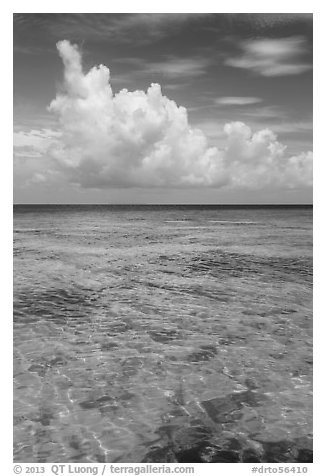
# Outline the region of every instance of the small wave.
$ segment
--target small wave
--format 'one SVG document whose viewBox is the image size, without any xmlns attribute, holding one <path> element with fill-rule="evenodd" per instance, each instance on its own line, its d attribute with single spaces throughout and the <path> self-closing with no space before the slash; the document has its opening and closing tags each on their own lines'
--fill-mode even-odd
<svg viewBox="0 0 326 476">
<path fill-rule="evenodd" d="M 249 221 L 239 221 L 221 220 L 209 220 L 210 223 L 222 223 L 239 224 L 258 224 L 261 222 Z"/>
<path fill-rule="evenodd" d="M 180 219 L 178 220 L 165 220 L 165 223 L 181 223 L 185 222 L 192 221 L 191 219 Z"/>
</svg>

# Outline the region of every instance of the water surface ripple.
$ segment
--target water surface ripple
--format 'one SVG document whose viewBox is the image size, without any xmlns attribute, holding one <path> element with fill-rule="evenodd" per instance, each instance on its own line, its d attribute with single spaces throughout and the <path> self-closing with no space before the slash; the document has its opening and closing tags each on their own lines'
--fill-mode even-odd
<svg viewBox="0 0 326 476">
<path fill-rule="evenodd" d="M 312 457 L 312 208 L 267 208 L 148 206 L 16 206 L 14 210 L 14 461 L 23 462 L 310 462 Z"/>
</svg>

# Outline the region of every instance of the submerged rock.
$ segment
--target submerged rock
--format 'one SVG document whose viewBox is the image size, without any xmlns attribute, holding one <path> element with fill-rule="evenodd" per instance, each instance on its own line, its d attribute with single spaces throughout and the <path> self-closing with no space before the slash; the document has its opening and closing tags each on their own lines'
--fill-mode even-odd
<svg viewBox="0 0 326 476">
<path fill-rule="evenodd" d="M 310 449 L 305 449 L 301 448 L 303 449 L 299 449 L 298 454 L 296 461 L 296 462 L 305 463 L 313 463 L 313 451 Z"/>
<path fill-rule="evenodd" d="M 176 454 L 177 462 L 182 463 L 200 463 L 204 462 L 201 455 L 199 450 L 198 447 L 193 447 L 195 448 L 192 448 L 180 451 Z"/>
<path fill-rule="evenodd" d="M 79 406 L 83 409 L 87 410 L 88 409 L 100 408 L 103 406 L 107 405 L 107 403 L 114 401 L 114 398 L 108 395 L 104 395 L 96 399 L 91 399 L 80 402 L 79 401 Z"/>
<path fill-rule="evenodd" d="M 178 434 L 178 438 L 174 438 L 173 432 L 169 435 L 170 443 L 164 447 L 151 449 L 141 462 L 166 463 L 172 462 L 185 463 L 272 463 L 278 462 L 297 463 L 308 463 L 313 462 L 313 454 L 312 449 L 298 447 L 296 440 L 282 440 L 275 442 L 264 442 L 260 443 L 255 441 L 245 440 L 240 436 L 239 439 L 235 436 L 226 440 L 206 431 L 202 428 L 198 431 L 192 431 L 188 427 L 185 431 L 183 439 L 182 432 L 179 428 Z M 186 437 L 190 430 L 191 438 Z"/>
<path fill-rule="evenodd" d="M 225 450 L 220 450 L 222 451 L 217 451 L 209 462 L 214 463 L 235 463 L 240 462 L 240 455 L 239 453 L 235 451 Z"/>
<path fill-rule="evenodd" d="M 161 448 L 156 448 L 149 451 L 142 460 L 141 463 L 173 463 L 178 462 L 178 461 L 174 453 L 170 447 L 165 447 Z"/>
<path fill-rule="evenodd" d="M 242 462 L 246 463 L 250 463 L 261 462 L 261 458 L 260 456 L 255 450 L 251 449 L 246 449 L 243 451 L 242 458 Z"/>
<path fill-rule="evenodd" d="M 201 402 L 201 405 L 205 410 L 208 416 L 216 423 L 225 423 L 241 418 L 234 413 L 242 407 L 238 403 L 226 398 L 222 397 L 220 398 L 216 398 L 206 401 Z"/>
<path fill-rule="evenodd" d="M 164 329 L 160 331 L 150 331 L 149 334 L 152 339 L 153 340 L 157 342 L 163 343 L 167 343 L 179 338 L 180 338 L 180 335 L 178 331 L 173 329 L 170 330 Z"/>
<path fill-rule="evenodd" d="M 179 428 L 170 436 L 173 440 L 174 445 L 174 449 L 181 450 L 188 448 L 191 448 L 195 446 L 202 445 L 207 446 L 207 443 L 213 435 L 211 429 L 199 424 L 198 425 L 192 426 L 188 428 Z"/>
<path fill-rule="evenodd" d="M 262 459 L 263 462 L 271 463 L 275 462 L 292 462 L 296 461 L 297 452 L 295 450 L 294 443 L 286 440 L 281 440 L 276 442 L 263 442 L 264 453 Z"/>
<path fill-rule="evenodd" d="M 243 407 L 244 404 L 250 407 L 256 407 L 261 405 L 267 398 L 266 396 L 250 390 L 240 392 L 231 394 L 224 397 L 219 397 L 206 401 L 201 402 L 201 405 L 205 410 L 208 416 L 216 423 L 225 423 L 240 419 L 241 416 L 239 412 Z"/>
<path fill-rule="evenodd" d="M 216 346 L 212 345 L 202 345 L 198 350 L 188 355 L 187 360 L 191 362 L 198 362 L 210 360 L 212 358 L 217 354 L 217 351 Z"/>
<path fill-rule="evenodd" d="M 44 377 L 47 371 L 47 367 L 43 365 L 39 364 L 32 364 L 28 369 L 29 372 L 33 372 L 37 373 L 40 377 Z"/>
<path fill-rule="evenodd" d="M 216 462 L 225 463 L 231 463 L 240 462 L 240 456 L 239 452 L 230 450 L 222 449 L 219 446 L 212 445 L 207 441 L 187 449 L 185 449 L 176 453 L 176 457 L 178 462 L 183 463 L 218 463 Z"/>
</svg>

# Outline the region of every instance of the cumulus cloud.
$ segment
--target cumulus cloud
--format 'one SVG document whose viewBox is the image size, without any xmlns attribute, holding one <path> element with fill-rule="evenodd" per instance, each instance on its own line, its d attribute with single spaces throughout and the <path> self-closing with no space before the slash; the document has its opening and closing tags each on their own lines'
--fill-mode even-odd
<svg viewBox="0 0 326 476">
<path fill-rule="evenodd" d="M 233 67 L 251 70 L 263 76 L 282 76 L 299 74 L 307 71 L 311 69 L 312 65 L 304 61 L 303 58 L 307 50 L 307 45 L 304 37 L 294 36 L 294 37 L 271 39 L 267 39 L 249 40 L 241 43 L 241 48 L 243 52 L 242 56 L 226 59 L 225 64 Z"/>
<path fill-rule="evenodd" d="M 228 170 L 234 186 L 257 189 L 277 187 L 284 188 L 293 188 L 312 185 L 312 152 L 303 153 L 297 156 L 286 157 L 286 146 L 277 141 L 276 135 L 270 129 L 264 129 L 257 132 L 253 133 L 249 127 L 240 122 L 235 122 L 230 124 L 226 124 L 224 129 L 227 136 L 227 146 L 225 150 L 225 158 L 228 164 Z"/>
<path fill-rule="evenodd" d="M 160 85 L 152 84 L 146 92 L 140 91 L 130 92 L 124 89 L 114 96 L 109 82 L 111 73 L 108 68 L 102 65 L 92 68 L 87 74 L 83 74 L 80 54 L 77 48 L 66 41 L 58 42 L 58 49 L 65 66 L 64 79 L 64 92 L 57 95 L 48 108 L 58 114 L 63 134 L 62 147 L 55 151 L 55 158 L 70 176 L 71 180 L 76 180 L 85 187 L 128 186 L 157 186 L 220 185 L 226 181 L 226 175 L 223 169 L 223 160 L 217 148 L 209 148 L 204 133 L 189 126 L 186 108 L 176 106 L 175 102 L 162 95 Z"/>
<path fill-rule="evenodd" d="M 312 178 L 312 153 L 306 153 L 293 157 L 287 157 L 285 146 L 279 143 L 276 136 L 268 129 L 253 133 L 249 127 L 239 122 L 224 125 L 226 143 L 223 149 L 209 145 L 207 137 L 201 130 L 190 126 L 186 109 L 163 95 L 159 84 L 153 84 L 145 91 L 138 90 L 131 92 L 125 89 L 114 95 L 110 85 L 110 70 L 103 64 L 83 73 L 81 55 L 77 47 L 64 40 L 58 43 L 57 47 L 64 64 L 64 86 L 50 105 L 49 110 L 57 115 L 61 132 L 55 145 L 51 145 L 49 153 L 58 170 L 72 182 L 86 188 L 131 187 L 193 187 L 204 186 L 219 187 L 223 186 L 251 188 L 274 187 L 293 187 L 310 185 Z"/>
</svg>

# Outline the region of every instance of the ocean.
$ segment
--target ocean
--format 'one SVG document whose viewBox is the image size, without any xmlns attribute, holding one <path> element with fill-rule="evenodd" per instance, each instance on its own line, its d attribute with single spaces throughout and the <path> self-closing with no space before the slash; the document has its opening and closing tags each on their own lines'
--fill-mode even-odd
<svg viewBox="0 0 326 476">
<path fill-rule="evenodd" d="M 27 463 L 64 462 L 310 462 L 312 457 L 312 206 L 266 206 L 36 205 L 16 205 L 14 212 L 14 461 Z"/>
</svg>

